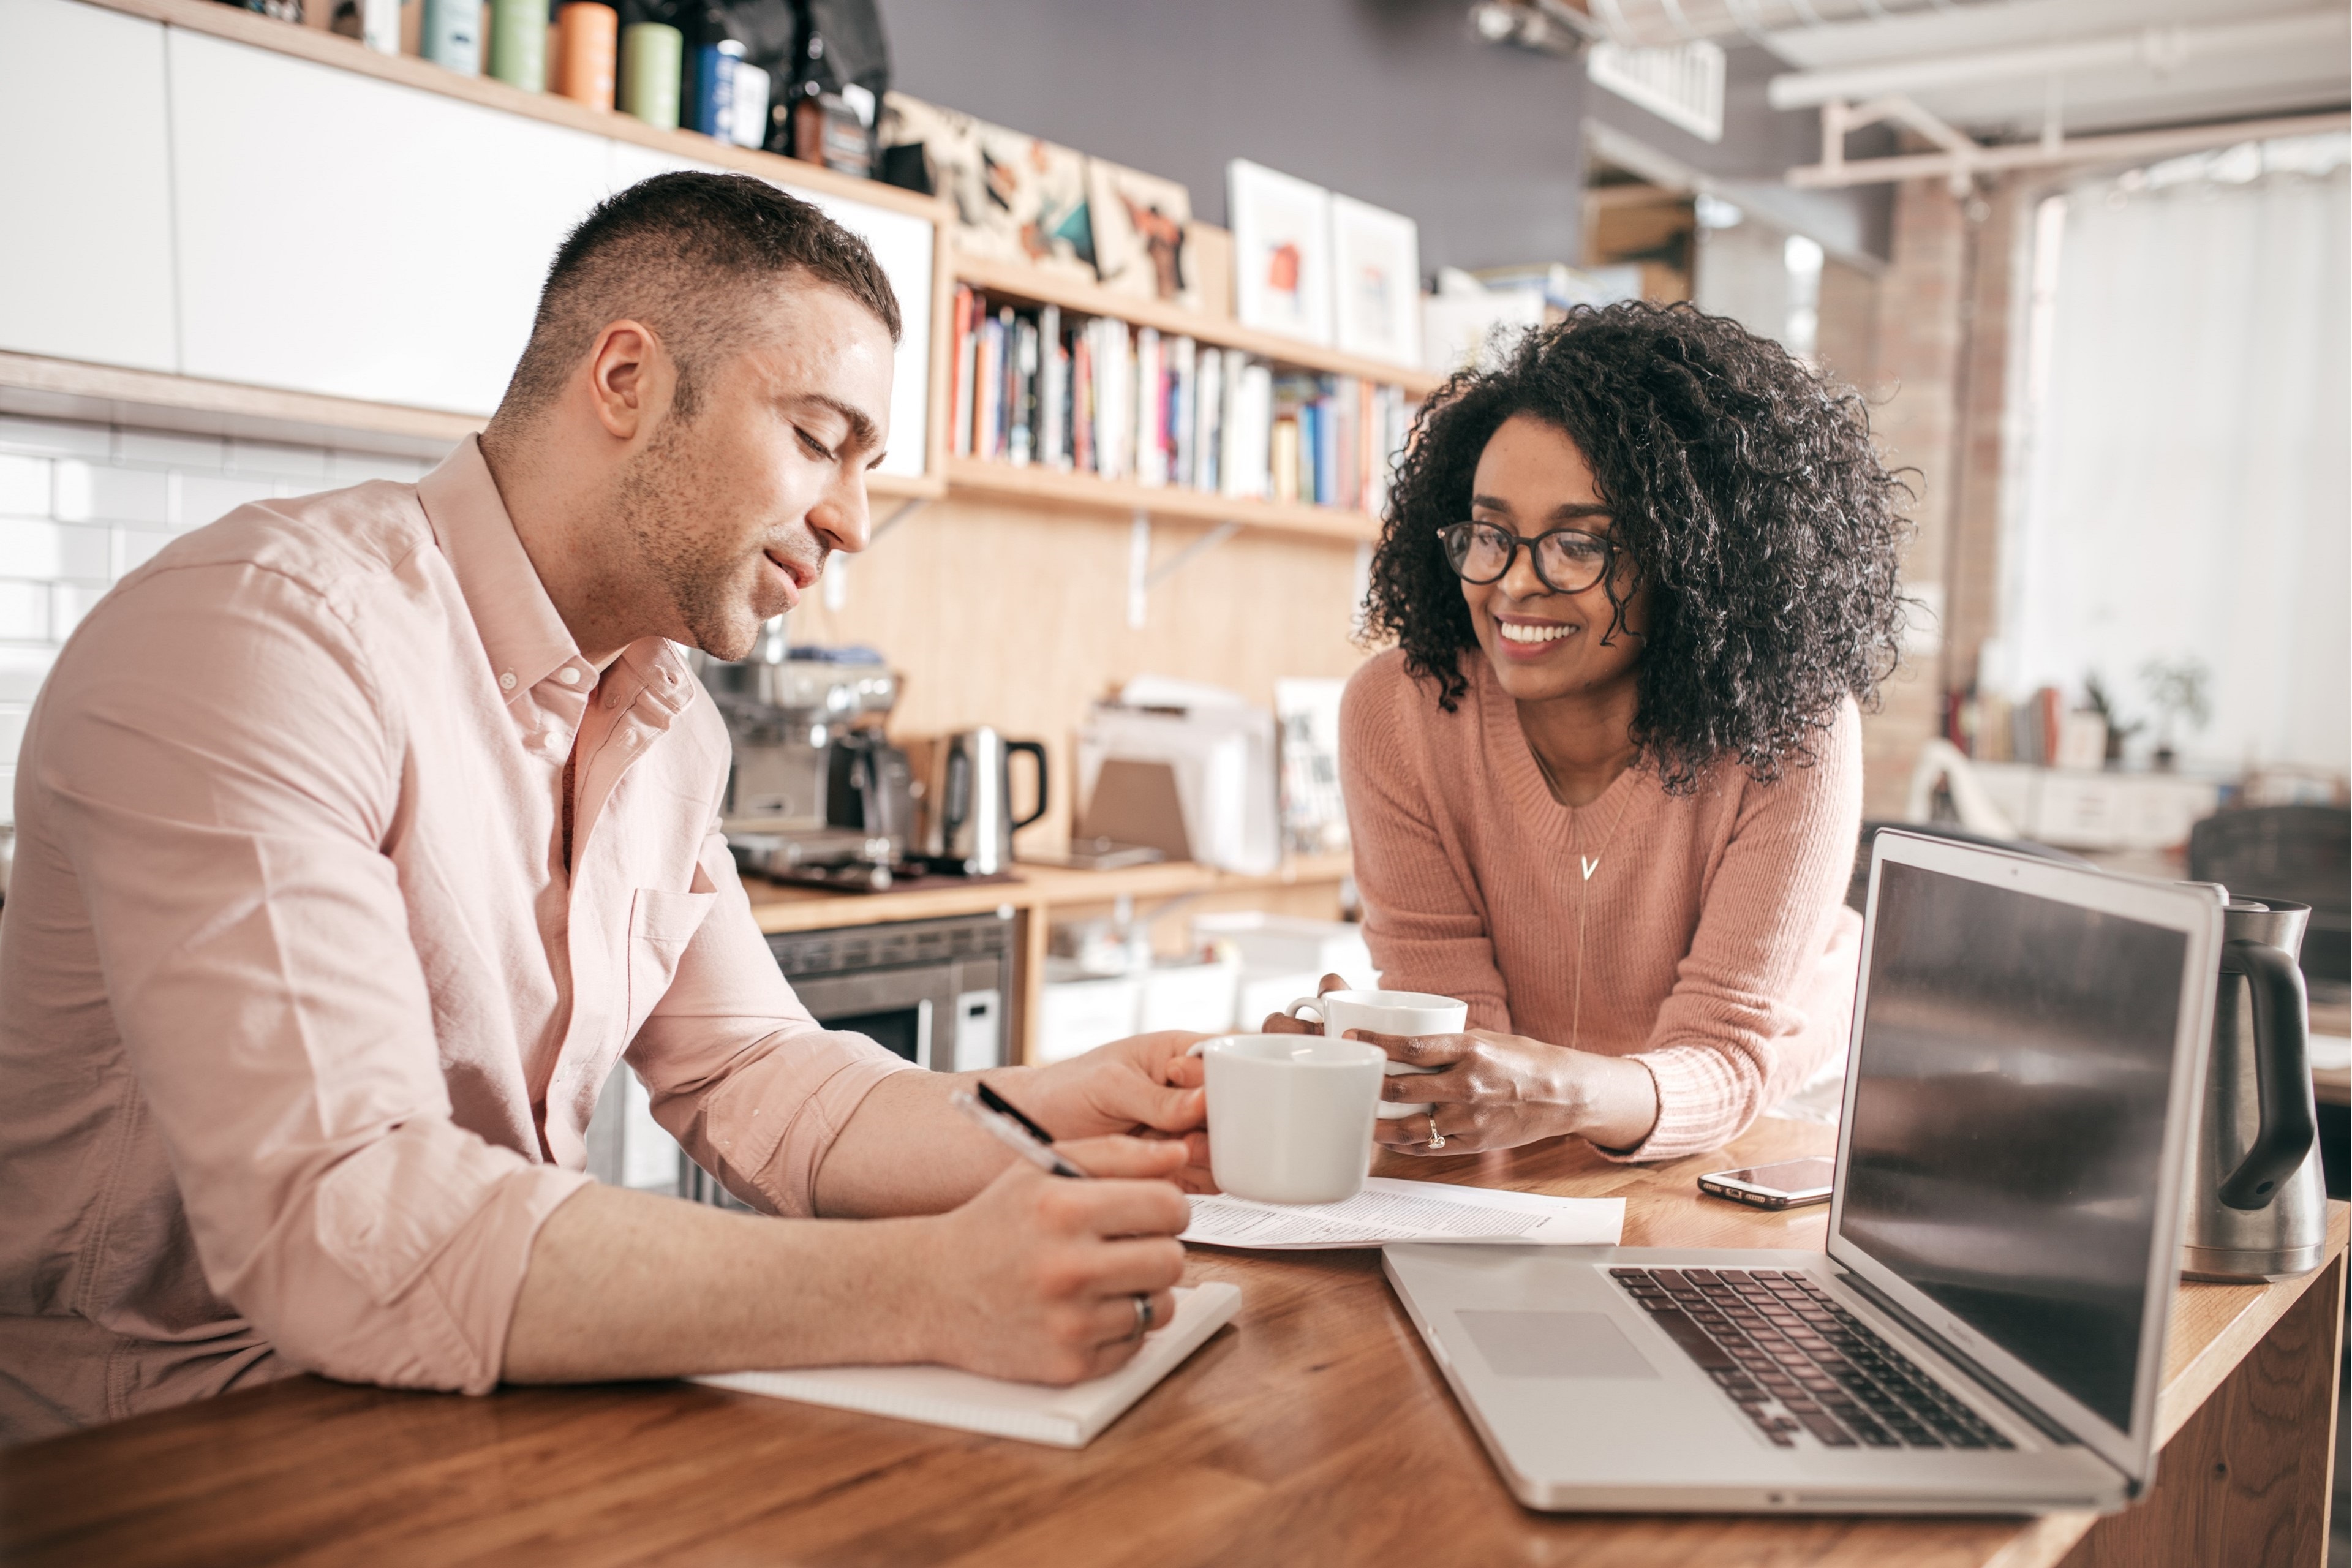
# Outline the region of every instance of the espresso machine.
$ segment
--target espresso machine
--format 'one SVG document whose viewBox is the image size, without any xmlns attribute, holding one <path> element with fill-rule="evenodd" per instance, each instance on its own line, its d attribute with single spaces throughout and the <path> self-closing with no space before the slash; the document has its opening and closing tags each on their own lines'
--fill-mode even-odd
<svg viewBox="0 0 2352 1568">
<path fill-rule="evenodd" d="M 750 657 L 737 663 L 707 662 L 700 675 L 729 727 L 734 756 L 723 815 L 724 831 L 741 868 L 783 880 L 853 889 L 888 888 L 913 849 L 915 785 L 906 754 L 885 740 L 882 726 L 898 699 L 898 677 L 877 658 L 792 657 L 783 616 L 766 622 Z"/>
</svg>

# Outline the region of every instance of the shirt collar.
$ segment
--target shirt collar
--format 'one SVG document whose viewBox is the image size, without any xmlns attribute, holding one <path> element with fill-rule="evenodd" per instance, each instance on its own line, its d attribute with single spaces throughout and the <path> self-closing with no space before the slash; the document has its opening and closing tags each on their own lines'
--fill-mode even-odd
<svg viewBox="0 0 2352 1568">
<path fill-rule="evenodd" d="M 541 686 L 583 699 L 598 685 L 601 672 L 583 657 L 551 602 L 511 522 L 474 435 L 469 435 L 417 485 L 419 501 L 456 577 L 482 641 L 491 674 L 517 722 L 530 730 L 539 722 L 525 699 Z M 663 637 L 642 638 L 624 650 L 615 665 L 634 676 L 659 708 L 673 715 L 691 703 L 698 686 L 682 649 Z"/>
</svg>

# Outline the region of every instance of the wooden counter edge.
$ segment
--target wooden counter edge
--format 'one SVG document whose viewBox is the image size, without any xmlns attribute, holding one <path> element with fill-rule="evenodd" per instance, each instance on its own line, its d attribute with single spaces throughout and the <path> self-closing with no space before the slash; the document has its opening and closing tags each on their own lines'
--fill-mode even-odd
<svg viewBox="0 0 2352 1568">
<path fill-rule="evenodd" d="M 837 893 L 774 883 L 755 875 L 742 879 L 756 922 L 764 935 L 982 913 L 1002 908 L 1018 910 L 1108 902 L 1119 897 L 1173 898 L 1199 892 L 1225 893 L 1338 882 L 1352 874 L 1352 857 L 1342 854 L 1298 858 L 1263 876 L 1229 872 L 1189 862 L 1170 862 L 1116 870 L 1090 871 L 1019 865 L 1013 880 L 866 894 Z"/>
<path fill-rule="evenodd" d="M 2320 1267 L 2299 1278 L 2259 1287 L 2183 1282 L 2184 1288 L 2247 1292 L 2238 1310 L 2165 1387 L 2159 1402 L 2158 1439 L 2159 1453 L 2305 1294 L 2328 1273 L 2328 1264 L 2346 1258 L 2350 1205 L 2329 1202 L 2327 1250 Z M 2084 1511 L 2044 1515 L 2023 1521 L 2020 1533 L 1985 1563 L 1984 1568 L 2057 1568 L 2103 1516 Z M 2177 1302 L 2170 1331 L 2178 1333 L 2179 1307 Z"/>
</svg>

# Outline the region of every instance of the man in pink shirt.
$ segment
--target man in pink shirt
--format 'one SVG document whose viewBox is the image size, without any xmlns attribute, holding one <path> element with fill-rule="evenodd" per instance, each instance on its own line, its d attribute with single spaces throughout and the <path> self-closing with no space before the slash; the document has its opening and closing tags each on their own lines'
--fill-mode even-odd
<svg viewBox="0 0 2352 1568">
<path fill-rule="evenodd" d="M 675 174 L 604 203 L 558 252 L 525 353 L 496 417 L 423 480 L 252 505 L 174 542 L 94 608 L 62 653 L 34 711 L 19 756 L 16 861 L 0 943 L 0 1435 L 19 1440 L 308 1369 L 351 1381 L 438 1389 L 845 1362 L 939 1361 L 1011 1376 L 1065 1382 L 1110 1370 L 1171 1307 L 1203 1108 L 1178 1035 L 1120 1042 L 1066 1065 L 987 1075 L 1103 1181 L 1058 1182 L 1014 1162 L 948 1104 L 958 1082 L 813 1021 L 766 951 L 717 825 L 730 742 L 683 653 L 735 658 L 869 529 L 864 479 L 885 442 L 898 305 L 866 247 L 809 205 L 745 176 Z M 596 1185 L 583 1174 L 583 1132 L 602 1085 L 623 1055 L 693 1158 L 772 1220 Z"/>
</svg>

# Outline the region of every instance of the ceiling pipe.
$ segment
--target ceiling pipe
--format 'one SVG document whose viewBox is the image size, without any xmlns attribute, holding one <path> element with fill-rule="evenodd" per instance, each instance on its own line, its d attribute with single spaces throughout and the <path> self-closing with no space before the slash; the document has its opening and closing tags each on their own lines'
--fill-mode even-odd
<svg viewBox="0 0 2352 1568">
<path fill-rule="evenodd" d="M 2339 58 L 2352 39 L 2352 12 L 2330 10 L 2221 25 L 2162 27 L 2079 41 L 1785 73 L 1774 78 L 1768 86 L 1768 100 L 1774 109 L 1790 110 L 1988 80 L 2035 79 L 2085 71 L 2141 67 L 2164 74 L 2200 58 L 2275 50 L 2334 51 Z"/>
<path fill-rule="evenodd" d="M 2042 167 L 2130 162 L 2168 157 L 2252 142 L 2352 131 L 2352 114 L 2337 112 L 2266 120 L 2229 121 L 2202 126 L 2077 138 L 2045 138 L 2040 142 L 1988 146 L 1970 144 L 1971 150 L 1876 157 L 1848 161 L 1826 141 L 1822 163 L 1789 170 L 1786 183 L 1799 187 L 1831 188 L 1940 176 L 1963 186 L 1973 175 Z M 1840 103 L 1823 106 L 1825 132 L 1835 110 L 1844 129 L 1855 129 L 1860 111 Z"/>
<path fill-rule="evenodd" d="M 1773 32 L 1884 20 L 1906 14 L 1951 10 L 1956 4 L 1992 4 L 1994 0 L 1559 0 L 1589 15 L 1601 35 L 1619 45 L 1640 47 L 1668 47 L 1702 38 L 1721 39 L 1741 35 L 1759 39 Z"/>
</svg>

